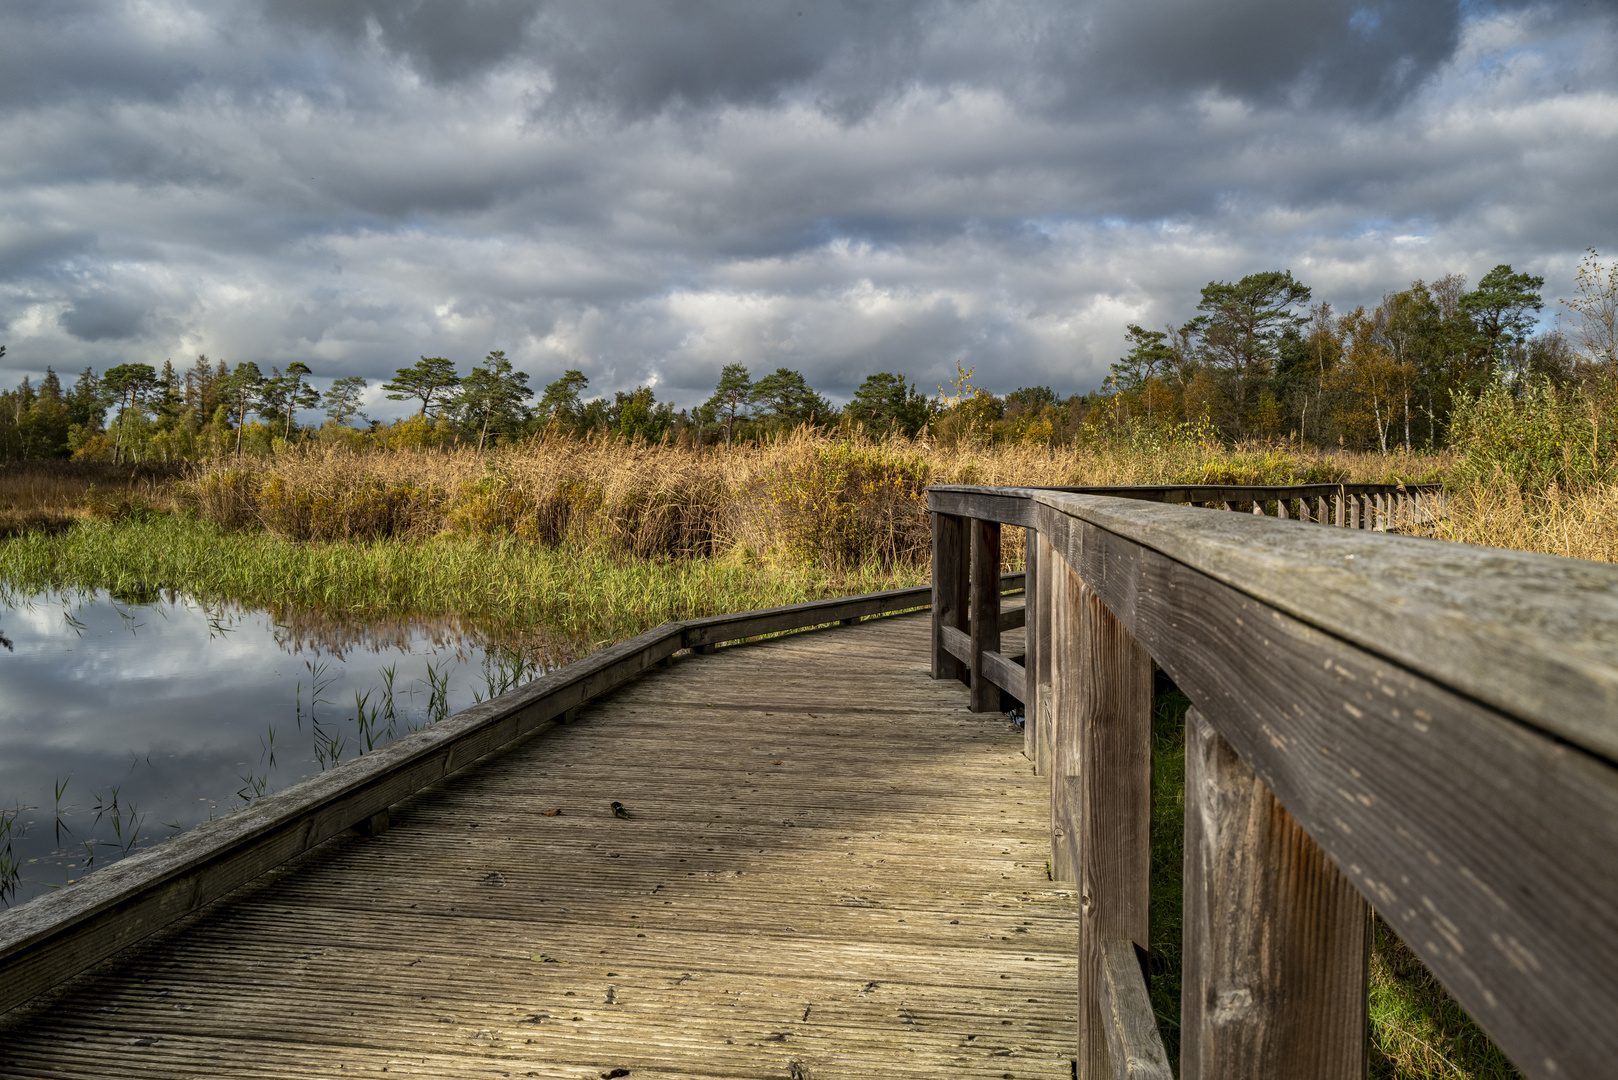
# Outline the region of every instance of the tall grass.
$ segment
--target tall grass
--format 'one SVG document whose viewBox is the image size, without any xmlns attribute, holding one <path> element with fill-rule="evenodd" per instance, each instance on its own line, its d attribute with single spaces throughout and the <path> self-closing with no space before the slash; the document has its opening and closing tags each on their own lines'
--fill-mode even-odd
<svg viewBox="0 0 1618 1080">
<path fill-rule="evenodd" d="M 35 532 L 0 543 L 0 581 L 15 592 L 51 588 L 102 588 L 134 598 L 173 588 L 204 600 L 228 600 L 276 611 L 314 609 L 336 614 L 453 613 L 495 627 L 546 626 L 564 637 L 595 646 L 633 635 L 665 621 L 799 602 L 824 596 L 925 583 L 926 570 L 912 567 L 889 571 L 874 566 L 833 573 L 810 567 L 764 565 L 750 558 L 624 560 L 596 550 L 564 550 L 517 540 L 447 535 L 416 544 L 380 541 L 295 542 L 261 532 L 233 532 L 190 516 L 144 514 L 120 520 L 89 520 L 60 535 Z"/>
</svg>

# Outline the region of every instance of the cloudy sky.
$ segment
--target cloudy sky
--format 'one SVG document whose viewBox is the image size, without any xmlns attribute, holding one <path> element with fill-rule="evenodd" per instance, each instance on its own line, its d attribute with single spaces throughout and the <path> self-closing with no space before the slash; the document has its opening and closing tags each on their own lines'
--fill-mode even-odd
<svg viewBox="0 0 1618 1080">
<path fill-rule="evenodd" d="M 1065 393 L 1093 388 L 1123 349 L 1123 325 L 1185 319 L 1205 282 L 1285 267 L 1340 307 L 1455 270 L 1474 280 L 1500 261 L 1546 276 L 1548 299 L 1566 295 L 1583 249 L 1618 255 L 1618 4 L 1234 0 L 706 0 L 21 0 L 0 5 L 0 344 L 0 379 L 130 361 L 189 363 L 198 354 L 382 380 L 420 355 L 445 355 L 465 367 L 500 347 L 542 386 L 567 366 L 584 370 L 596 394 L 647 383 L 682 406 L 706 398 L 723 363 L 795 367 L 837 401 L 873 370 L 901 371 L 930 391 L 963 361 L 990 390 L 1044 382 Z"/>
</svg>

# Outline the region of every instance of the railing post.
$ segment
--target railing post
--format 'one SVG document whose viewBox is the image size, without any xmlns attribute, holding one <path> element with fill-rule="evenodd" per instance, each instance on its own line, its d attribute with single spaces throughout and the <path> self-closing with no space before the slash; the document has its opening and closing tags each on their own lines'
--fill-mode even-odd
<svg viewBox="0 0 1618 1080">
<path fill-rule="evenodd" d="M 1323 1080 L 1362 1080 L 1366 1076 L 1368 908 L 1362 897 L 1234 750 L 1194 708 L 1187 713 L 1181 1080 L 1239 1077 L 1308 1077 Z"/>
<path fill-rule="evenodd" d="M 1036 599 L 1039 594 L 1040 564 L 1039 536 L 1036 529 L 1029 527 L 1025 529 L 1025 569 L 1024 604 L 1025 649 L 1024 653 L 1025 691 L 1023 732 L 1025 757 L 1037 763 L 1039 699 L 1038 661 L 1040 646 L 1041 613 Z"/>
<path fill-rule="evenodd" d="M 970 524 L 970 604 L 970 635 L 971 651 L 970 710 L 974 712 L 995 712 L 1000 708 L 1000 688 L 983 675 L 981 657 L 985 651 L 998 652 L 1000 647 L 999 615 L 1001 551 L 1001 525 L 995 521 L 973 518 Z"/>
<path fill-rule="evenodd" d="M 944 646 L 942 630 L 945 626 L 964 631 L 968 630 L 968 602 L 967 519 L 956 515 L 933 513 L 932 534 L 933 551 L 932 568 L 933 597 L 932 616 L 932 678 L 937 679 L 957 678 L 965 681 L 965 668 Z"/>
<path fill-rule="evenodd" d="M 1058 576 L 1066 565 L 1059 560 L 1053 547 L 1042 535 L 1037 540 L 1040 569 L 1036 592 L 1029 601 L 1038 607 L 1038 624 L 1028 632 L 1031 643 L 1038 637 L 1037 653 L 1033 654 L 1028 676 L 1034 681 L 1038 724 L 1035 748 L 1035 773 L 1047 777 L 1051 770 L 1054 724 L 1053 719 L 1054 696 L 1053 692 L 1052 659 L 1055 646 L 1055 598 L 1058 594 Z"/>
<path fill-rule="evenodd" d="M 1062 558 L 1054 558 L 1047 574 L 1054 597 L 1051 650 L 1053 742 L 1051 768 L 1052 878 L 1076 883 L 1080 896 L 1078 1039 L 1079 1076 L 1087 1080 L 1113 1077 L 1108 1055 L 1102 942 L 1128 940 L 1145 949 L 1149 944 L 1152 670 L 1150 657 Z"/>
</svg>

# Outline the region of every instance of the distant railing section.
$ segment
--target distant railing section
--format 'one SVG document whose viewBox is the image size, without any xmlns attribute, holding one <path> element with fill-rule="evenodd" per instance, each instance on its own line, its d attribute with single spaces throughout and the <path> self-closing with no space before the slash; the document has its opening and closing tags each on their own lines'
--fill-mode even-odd
<svg viewBox="0 0 1618 1080">
<path fill-rule="evenodd" d="M 1139 958 L 1149 949 L 1153 661 L 1187 694 L 1181 1080 L 1235 1077 L 1363 1078 L 1367 1073 L 1369 901 L 1526 1075 L 1542 1079 L 1610 1075 L 1618 1052 L 1618 650 L 1618 566 L 1362 531 L 1420 530 L 1444 510 L 1437 486 L 1309 485 L 1285 488 L 1180 487 L 1075 489 L 933 487 L 933 677 L 967 681 L 973 711 L 999 709 L 1002 691 L 1026 704 L 1025 751 L 1051 783 L 1052 877 L 1076 884 L 1080 897 L 1078 1077 L 1171 1077 Z M 1021 663 L 1002 653 L 998 579 L 1002 525 L 1026 528 L 1026 649 Z M 1344 525 L 1312 530 L 1274 519 Z"/>
</svg>

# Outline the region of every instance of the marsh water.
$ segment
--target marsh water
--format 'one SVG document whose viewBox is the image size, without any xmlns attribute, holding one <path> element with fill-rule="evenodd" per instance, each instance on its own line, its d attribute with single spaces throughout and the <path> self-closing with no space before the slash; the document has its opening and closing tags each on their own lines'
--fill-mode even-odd
<svg viewBox="0 0 1618 1080">
<path fill-rule="evenodd" d="M 170 594 L 129 602 L 101 593 L 46 593 L 0 601 L 0 901 L 8 907 L 71 883 L 95 869 L 198 824 L 236 809 L 496 694 L 569 658 L 564 648 L 543 653 L 446 619 L 363 623 L 205 604 Z"/>
</svg>

